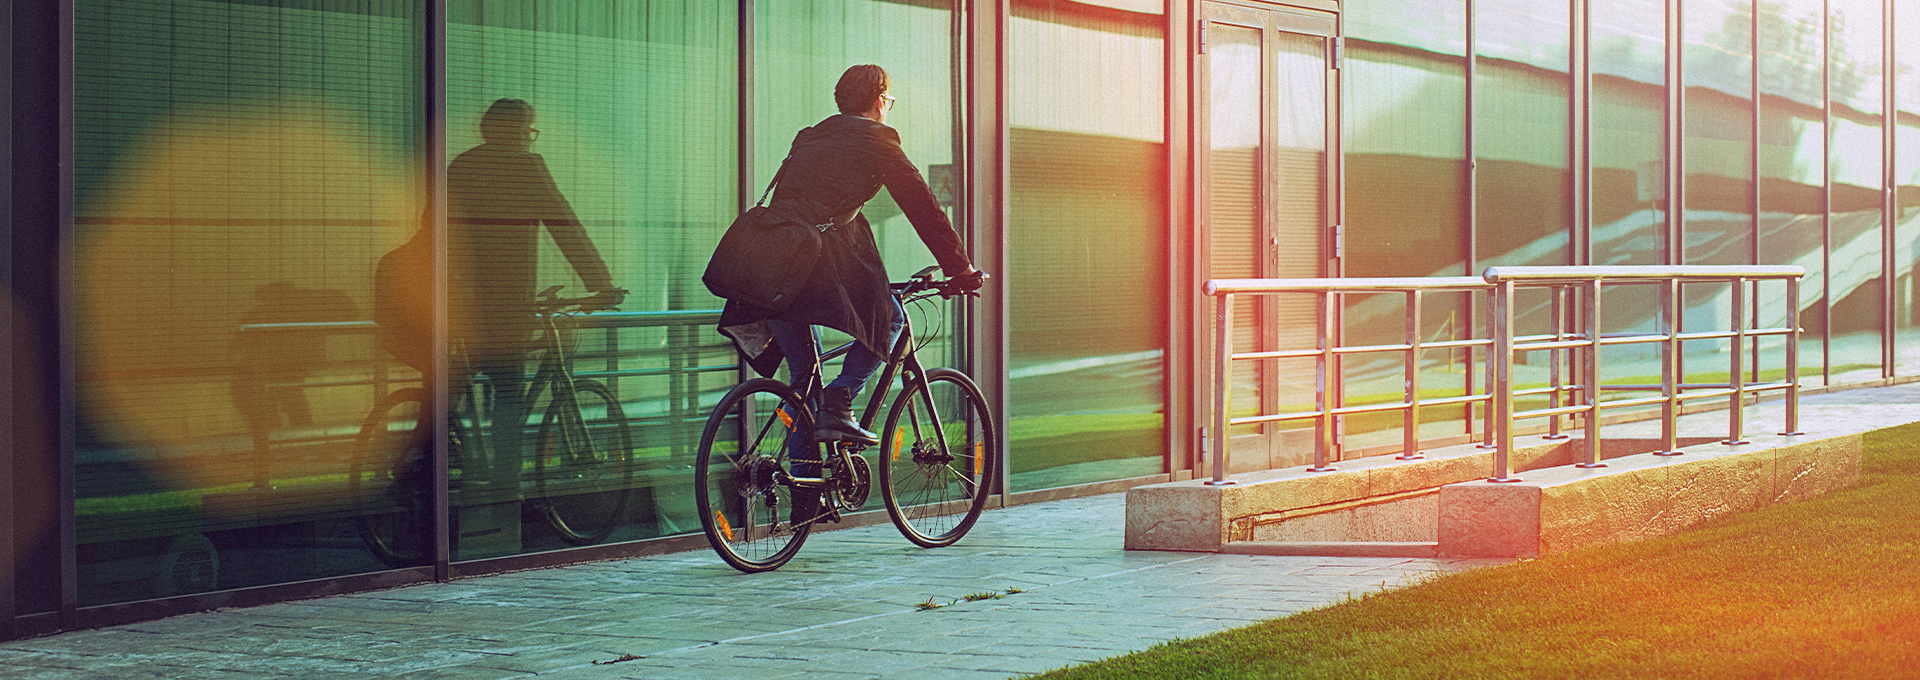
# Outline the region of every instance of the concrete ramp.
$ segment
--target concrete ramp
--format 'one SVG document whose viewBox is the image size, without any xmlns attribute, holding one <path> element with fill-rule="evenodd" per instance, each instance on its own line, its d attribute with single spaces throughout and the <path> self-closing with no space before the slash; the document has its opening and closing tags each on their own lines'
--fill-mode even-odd
<svg viewBox="0 0 1920 680">
<path fill-rule="evenodd" d="M 1571 463 L 1584 459 L 1584 443 L 1577 433 L 1572 439 L 1518 438 L 1510 460 L 1521 482 L 1490 482 L 1491 452 L 1470 444 L 1429 451 L 1423 460 L 1401 461 L 1390 455 L 1342 461 L 1333 472 L 1308 472 L 1304 466 L 1234 476 L 1235 486 L 1209 486 L 1197 480 L 1138 487 L 1127 492 L 1126 548 L 1280 555 L 1529 557 L 1600 544 L 1669 534 L 1718 516 L 1826 493 L 1859 483 L 1861 432 L 1904 422 L 1909 414 L 1886 414 L 1879 418 L 1844 417 L 1808 434 L 1748 436 L 1751 443 L 1728 447 L 1706 427 L 1688 428 L 1684 417 L 1682 436 L 1682 455 L 1653 455 L 1657 442 L 1642 422 L 1604 428 L 1624 436 L 1603 441 L 1604 468 L 1578 468 Z M 1802 423 L 1820 424 L 1810 412 Z"/>
</svg>

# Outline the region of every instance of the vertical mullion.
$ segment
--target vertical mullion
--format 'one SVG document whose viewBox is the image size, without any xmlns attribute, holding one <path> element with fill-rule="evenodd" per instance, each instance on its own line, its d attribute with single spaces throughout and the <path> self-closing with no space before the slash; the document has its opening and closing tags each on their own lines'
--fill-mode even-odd
<svg viewBox="0 0 1920 680">
<path fill-rule="evenodd" d="M 1761 50 L 1761 6 L 1755 4 L 1750 11 L 1749 51 L 1750 55 L 1749 88 L 1750 97 L 1749 162 L 1749 214 L 1748 264 L 1759 264 L 1761 199 L 1760 176 L 1761 171 L 1760 160 L 1761 93 L 1760 84 Z"/>
<path fill-rule="evenodd" d="M 1010 492 L 1009 409 L 1007 290 L 1012 283 L 1006 244 L 1010 188 L 1007 164 L 1011 136 L 1008 129 L 1007 84 L 1010 66 L 1007 38 L 1011 13 L 1010 0 L 974 0 L 967 15 L 970 59 L 970 101 L 971 157 L 966 165 L 971 176 L 965 187 L 976 209 L 971 210 L 975 262 L 984 270 L 1003 272 L 999 285 L 987 286 L 974 304 L 979 322 L 971 330 L 971 343 L 976 353 L 975 374 L 997 421 L 1003 424 L 996 433 L 1004 465 L 999 466 L 999 492 L 1004 506 Z"/>
<path fill-rule="evenodd" d="M 757 47 L 756 32 L 755 0 L 737 0 L 737 105 L 736 144 L 737 210 L 743 211 L 755 203 L 755 194 L 758 185 L 755 167 L 754 121 L 755 89 L 754 51 Z"/>
<path fill-rule="evenodd" d="M 1822 114 L 1823 118 L 1822 165 L 1821 264 L 1822 335 L 1821 370 L 1822 386 L 1831 385 L 1831 305 L 1832 237 L 1831 233 L 1832 197 L 1832 174 L 1831 159 L 1834 133 L 1831 96 L 1832 70 L 1831 0 L 1823 2 L 1821 34 Z M 1797 305 L 1797 300 L 1789 302 Z"/>
<path fill-rule="evenodd" d="M 449 418 L 447 406 L 450 402 L 449 351 L 450 347 L 449 304 L 449 265 L 446 188 L 447 34 L 447 0 L 428 0 L 424 17 L 426 62 L 424 75 L 425 97 L 427 209 L 433 244 L 432 286 L 433 290 L 432 371 L 426 378 L 430 397 L 427 401 L 433 430 L 432 447 L 433 469 L 430 492 L 433 517 L 433 573 L 436 580 L 443 581 L 451 579 L 451 511 L 449 488 Z"/>
<path fill-rule="evenodd" d="M 1167 149 L 1165 190 L 1168 195 L 1164 246 L 1169 254 L 1166 286 L 1168 326 L 1164 335 L 1168 353 L 1162 396 L 1165 407 L 1164 445 L 1166 452 L 1165 472 L 1197 471 L 1199 443 L 1187 435 L 1198 430 L 1201 395 L 1191 376 L 1200 375 L 1199 349 L 1204 341 L 1198 335 L 1200 307 L 1193 292 L 1199 290 L 1196 265 L 1198 234 L 1182 234 L 1183 228 L 1197 227 L 1193 134 L 1200 111 L 1191 94 L 1190 60 L 1194 47 L 1189 40 L 1198 17 L 1187 0 L 1165 0 L 1165 37 L 1163 53 L 1163 133 Z"/>
<path fill-rule="evenodd" d="M 1751 60 L 1750 89 L 1752 110 L 1750 132 L 1750 222 L 1748 264 L 1760 265 L 1762 197 L 1761 154 L 1762 97 L 1760 76 L 1762 61 L 1762 8 L 1756 4 L 1751 10 L 1750 48 Z M 1741 364 L 1735 363 L 1736 374 L 1729 377 L 1735 382 L 1742 380 L 1740 372 L 1751 370 L 1752 381 L 1759 381 L 1761 343 L 1756 340 L 1746 345 L 1752 356 L 1747 368 L 1741 368 Z M 1758 280 L 1752 284 L 1756 293 L 1747 299 L 1748 310 L 1734 310 L 1736 316 L 1743 313 L 1756 328 L 1761 310 Z M 1730 329 L 1738 333 L 1741 328 Z"/>
<path fill-rule="evenodd" d="M 1667 61 L 1665 72 L 1667 81 L 1666 160 L 1664 178 L 1667 199 L 1666 222 L 1664 226 L 1664 264 L 1674 265 L 1685 264 L 1682 238 L 1684 211 L 1684 154 L 1685 114 L 1683 57 L 1685 42 L 1681 0 L 1667 0 L 1665 33 L 1667 38 L 1666 53 Z"/>
<path fill-rule="evenodd" d="M 76 483 L 76 419 L 74 317 L 74 157 L 75 114 L 74 103 L 74 0 L 57 0 L 55 17 L 58 55 L 57 78 L 58 123 L 57 220 L 57 266 L 55 280 L 58 375 L 58 397 L 55 442 L 59 461 L 57 469 L 60 620 L 64 628 L 78 627 Z"/>
<path fill-rule="evenodd" d="M 1568 263 L 1578 265 L 1591 265 L 1593 256 L 1591 138 L 1592 105 L 1591 48 L 1591 0 L 1571 0 L 1570 5 L 1570 38 L 1569 71 L 1571 82 L 1569 121 L 1570 208 L 1573 213 L 1569 223 L 1574 232 L 1569 240 L 1570 253 Z"/>
<path fill-rule="evenodd" d="M 1464 0 L 1465 18 L 1465 60 L 1464 125 L 1464 154 L 1466 162 L 1465 211 L 1465 221 L 1468 245 L 1466 274 L 1471 276 L 1478 267 L 1478 200 L 1476 126 L 1477 54 L 1477 3 L 1473 0 Z"/>
<path fill-rule="evenodd" d="M 1880 198 L 1881 223 L 1881 274 L 1882 379 L 1892 378 L 1895 374 L 1897 321 L 1894 313 L 1896 264 L 1894 256 L 1895 244 L 1894 226 L 1897 215 L 1894 202 L 1895 109 L 1893 81 L 1895 70 L 1894 0 L 1882 0 L 1881 62 L 1881 131 L 1882 155 Z"/>
<path fill-rule="evenodd" d="M 10 348 L 0 359 L 0 470 L 5 474 L 0 476 L 0 565 L 9 565 L 0 569 L 0 640 L 16 637 L 15 618 L 17 614 L 15 571 L 12 565 L 17 565 L 15 542 L 15 524 L 21 516 L 15 509 L 15 487 L 19 477 L 14 473 L 16 450 L 13 423 L 15 382 L 13 367 L 16 355 Z M 7 106 L 0 107 L 0 136 L 4 136 L 6 143 L 0 146 L 0 213 L 8 216 L 5 232 L 0 232 L 6 247 L 0 247 L 0 282 L 13 282 L 13 234 L 15 227 L 12 208 L 13 147 L 12 102 L 12 58 L 13 5 L 0 6 L 0 90 L 6 93 Z M 0 341 L 12 348 L 15 314 L 12 296 L 0 296 Z"/>
<path fill-rule="evenodd" d="M 1465 50 L 1463 108 L 1463 156 L 1466 164 L 1463 209 L 1466 247 L 1464 275 L 1474 275 L 1478 268 L 1476 152 L 1474 136 L 1476 59 L 1475 0 L 1463 0 Z M 1464 354 L 1463 389 L 1467 395 L 1474 392 L 1475 375 L 1472 350 L 1468 349 Z M 1464 311 L 1466 329 L 1472 329 L 1476 324 L 1476 306 L 1469 302 Z M 1473 403 L 1465 405 L 1465 429 L 1470 438 L 1473 434 Z M 1494 358 L 1490 350 L 1486 356 L 1488 374 L 1483 382 L 1490 395 L 1492 390 L 1492 364 Z M 1493 414 L 1493 403 L 1489 402 L 1482 411 L 1490 420 Z M 1492 430 L 1484 427 L 1487 443 L 1491 444 Z"/>
</svg>

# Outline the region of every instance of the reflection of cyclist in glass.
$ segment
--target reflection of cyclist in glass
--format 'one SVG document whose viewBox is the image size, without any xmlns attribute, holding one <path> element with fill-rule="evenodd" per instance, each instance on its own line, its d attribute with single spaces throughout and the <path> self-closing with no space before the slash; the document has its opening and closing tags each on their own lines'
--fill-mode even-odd
<svg viewBox="0 0 1920 680">
<path fill-rule="evenodd" d="M 483 115 L 479 126 L 483 143 L 458 155 L 450 164 L 447 175 L 450 326 L 455 347 L 464 350 L 476 373 L 488 376 L 493 396 L 490 450 L 497 454 L 493 480 L 512 489 L 521 456 L 521 438 L 530 405 L 524 403 L 525 359 L 538 330 L 534 305 L 538 230 L 543 224 L 585 287 L 607 299 L 607 306 L 617 305 L 623 291 L 613 288 L 610 272 L 551 175 L 542 156 L 528 150 L 540 132 L 533 128 L 535 110 L 522 99 L 499 99 Z"/>
<path fill-rule="evenodd" d="M 761 375 L 772 375 L 784 355 L 790 370 L 790 384 L 803 391 L 810 383 L 819 351 L 814 325 L 844 331 L 857 341 L 838 376 L 819 395 L 809 395 L 816 407 L 815 440 L 877 442 L 877 435 L 860 427 L 851 414 L 852 399 L 882 364 L 906 318 L 889 288 L 887 274 L 867 219 L 856 212 L 885 186 L 947 275 L 969 290 L 977 289 L 987 276 L 973 267 L 961 241 L 923 177 L 901 148 L 898 132 L 883 123 L 894 102 L 887 73 L 876 64 L 849 67 L 834 89 L 839 113 L 797 134 L 770 206 L 814 224 L 832 220 L 841 225 L 824 232 L 817 267 L 789 310 L 780 314 L 730 300 L 719 324 Z M 797 509 L 807 499 L 795 499 Z"/>
</svg>

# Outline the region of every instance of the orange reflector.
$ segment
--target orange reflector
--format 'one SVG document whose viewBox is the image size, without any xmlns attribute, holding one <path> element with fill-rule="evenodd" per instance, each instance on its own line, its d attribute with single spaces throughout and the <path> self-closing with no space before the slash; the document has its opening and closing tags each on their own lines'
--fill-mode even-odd
<svg viewBox="0 0 1920 680">
<path fill-rule="evenodd" d="M 735 540 L 734 530 L 722 512 L 715 510 L 714 515 L 721 531 L 728 541 Z"/>
<path fill-rule="evenodd" d="M 983 441 L 976 441 L 974 450 L 973 473 L 977 476 L 983 473 Z"/>
<path fill-rule="evenodd" d="M 792 430 L 794 426 L 792 417 L 785 411 L 784 406 L 776 410 L 777 415 L 787 429 Z"/>
<path fill-rule="evenodd" d="M 891 455 L 892 460 L 898 461 L 900 456 L 905 434 L 905 427 L 898 427 L 893 440 Z"/>
</svg>

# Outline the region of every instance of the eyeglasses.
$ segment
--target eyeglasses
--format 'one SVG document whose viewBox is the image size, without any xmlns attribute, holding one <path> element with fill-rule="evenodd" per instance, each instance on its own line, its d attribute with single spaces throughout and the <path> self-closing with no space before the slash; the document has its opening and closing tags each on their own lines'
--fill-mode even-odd
<svg viewBox="0 0 1920 680">
<path fill-rule="evenodd" d="M 884 110 L 892 108 L 898 100 L 896 98 L 888 94 L 882 93 L 881 97 L 883 101 L 882 108 Z"/>
<path fill-rule="evenodd" d="M 540 136 L 541 131 L 537 129 L 531 128 L 529 127 L 530 136 L 529 141 L 537 141 Z"/>
</svg>

